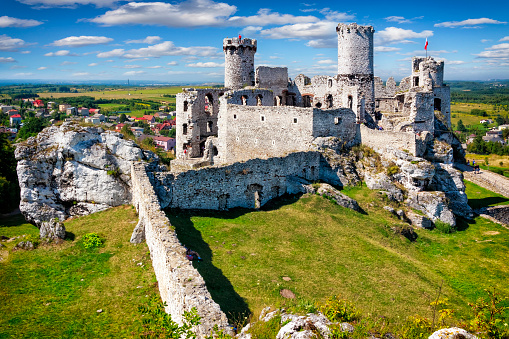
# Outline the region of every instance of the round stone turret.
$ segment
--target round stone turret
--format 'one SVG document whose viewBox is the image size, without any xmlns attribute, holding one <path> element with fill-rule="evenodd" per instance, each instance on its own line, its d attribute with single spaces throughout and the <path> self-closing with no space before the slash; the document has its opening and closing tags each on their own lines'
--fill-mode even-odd
<svg viewBox="0 0 509 339">
<path fill-rule="evenodd" d="M 338 36 L 338 74 L 343 75 L 352 75 L 356 74 L 373 75 L 373 35 L 375 31 L 372 26 L 360 26 L 355 23 L 349 24 L 339 23 L 336 29 Z"/>
<path fill-rule="evenodd" d="M 257 40 L 247 38 L 241 39 L 239 35 L 239 38 L 227 38 L 223 40 L 223 49 L 225 53 L 225 88 L 238 89 L 248 86 L 255 86 L 254 56 L 257 49 Z"/>
<path fill-rule="evenodd" d="M 422 86 L 426 78 L 431 78 L 433 87 L 439 87 L 443 86 L 444 66 L 444 61 L 437 61 L 432 58 L 433 57 L 429 57 L 423 61 L 419 65 L 419 70 L 420 74 L 419 85 Z"/>
</svg>

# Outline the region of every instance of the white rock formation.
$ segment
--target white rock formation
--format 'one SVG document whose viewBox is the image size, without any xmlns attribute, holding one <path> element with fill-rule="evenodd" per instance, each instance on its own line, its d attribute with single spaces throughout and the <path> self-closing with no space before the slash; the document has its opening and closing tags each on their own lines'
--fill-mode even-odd
<svg viewBox="0 0 509 339">
<path fill-rule="evenodd" d="M 18 162 L 17 170 L 21 191 L 20 210 L 28 221 L 39 226 L 41 222 L 56 218 L 63 220 L 72 215 L 84 215 L 130 202 L 130 162 L 145 159 L 151 154 L 146 154 L 132 141 L 123 139 L 122 134 L 93 127 L 84 127 L 71 123 L 65 123 L 60 126 L 48 127 L 37 135 L 17 145 L 15 155 Z"/>
</svg>

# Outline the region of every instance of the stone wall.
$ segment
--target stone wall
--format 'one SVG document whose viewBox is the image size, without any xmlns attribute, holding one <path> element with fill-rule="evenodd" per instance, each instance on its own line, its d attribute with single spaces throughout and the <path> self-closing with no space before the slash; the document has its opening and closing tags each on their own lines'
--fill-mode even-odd
<svg viewBox="0 0 509 339">
<path fill-rule="evenodd" d="M 413 132 L 401 132 L 383 131 L 370 129 L 363 125 L 360 125 L 360 140 L 362 144 L 370 147 L 382 153 L 386 150 L 387 147 L 396 148 L 407 151 L 414 156 L 422 156 L 422 147 L 417 147 L 416 136 Z"/>
<path fill-rule="evenodd" d="M 155 184 L 161 203 L 165 207 L 188 209 L 203 209 L 222 210 L 235 207 L 254 208 L 262 206 L 270 200 L 286 193 L 298 193 L 300 187 L 294 188 L 293 177 L 299 177 L 312 181 L 319 180 L 320 153 L 316 152 L 297 152 L 284 157 L 276 157 L 268 159 L 254 159 L 244 162 L 221 167 L 211 167 L 185 171 L 180 173 L 156 173 L 154 178 Z"/>
<path fill-rule="evenodd" d="M 144 226 L 146 242 L 149 248 L 154 269 L 157 278 L 161 299 L 167 303 L 166 312 L 171 314 L 173 320 L 182 323 L 182 316 L 184 311 L 190 311 L 194 306 L 201 318 L 201 324 L 195 330 L 199 338 L 203 338 L 211 333 L 213 326 L 217 324 L 220 329 L 228 329 L 227 319 L 217 303 L 213 301 L 202 277 L 185 256 L 186 250 L 179 241 L 174 230 L 165 214 L 161 209 L 157 196 L 147 175 L 144 163 L 133 163 L 131 168 L 132 186 L 132 202 L 138 211 L 140 223 Z"/>
<path fill-rule="evenodd" d="M 352 110 L 343 108 L 325 110 L 314 108 L 306 108 L 287 106 L 274 106 L 270 107 L 256 106 L 222 105 L 219 115 L 218 156 L 214 161 L 218 163 L 232 163 L 238 161 L 244 161 L 254 158 L 266 158 L 284 155 L 293 152 L 310 150 L 310 146 L 314 138 L 327 136 L 338 137 L 348 143 L 356 139 L 355 116 Z"/>
</svg>

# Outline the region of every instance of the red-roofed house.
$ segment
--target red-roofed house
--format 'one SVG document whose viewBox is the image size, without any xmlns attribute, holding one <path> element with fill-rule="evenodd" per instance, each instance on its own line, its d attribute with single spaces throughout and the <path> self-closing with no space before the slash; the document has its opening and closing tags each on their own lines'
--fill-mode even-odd
<svg viewBox="0 0 509 339">
<path fill-rule="evenodd" d="M 90 108 L 89 110 L 89 114 L 100 114 L 100 109 L 96 109 Z"/>
<path fill-rule="evenodd" d="M 143 117 L 147 122 L 148 123 L 154 123 L 155 121 L 155 117 L 152 115 L 144 115 Z"/>
<path fill-rule="evenodd" d="M 42 100 L 38 99 L 39 100 L 35 100 L 33 103 L 33 106 L 38 108 L 40 107 L 44 107 L 44 104 Z"/>
<path fill-rule="evenodd" d="M 156 147 L 160 147 L 167 151 L 174 149 L 176 143 L 174 138 L 159 136 L 155 136 L 157 137 L 153 137 L 153 139 L 156 145 Z"/>
<path fill-rule="evenodd" d="M 166 121 L 163 123 L 157 124 L 155 128 L 156 131 L 160 133 L 163 130 L 170 130 L 175 126 L 175 122 L 172 120 L 170 121 Z"/>
<path fill-rule="evenodd" d="M 22 120 L 21 115 L 17 114 L 10 116 L 10 122 L 11 126 L 18 124 L 20 124 Z"/>
<path fill-rule="evenodd" d="M 120 123 L 116 125 L 115 128 L 116 131 L 121 131 L 124 125 L 125 125 L 124 123 Z"/>
<path fill-rule="evenodd" d="M 8 115 L 11 116 L 19 114 L 19 111 L 15 109 L 11 109 L 8 111 Z"/>
</svg>

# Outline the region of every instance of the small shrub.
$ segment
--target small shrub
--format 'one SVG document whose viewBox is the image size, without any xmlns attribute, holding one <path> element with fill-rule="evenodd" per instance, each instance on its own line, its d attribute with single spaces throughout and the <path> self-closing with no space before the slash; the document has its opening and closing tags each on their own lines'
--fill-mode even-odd
<svg viewBox="0 0 509 339">
<path fill-rule="evenodd" d="M 96 233 L 88 233 L 83 236 L 83 245 L 86 249 L 93 248 L 101 246 L 104 242 L 104 240 Z"/>
<path fill-rule="evenodd" d="M 406 323 L 403 327 L 400 336 L 403 339 L 427 338 L 431 335 L 432 331 L 432 325 L 429 319 L 417 315 L 408 317 Z"/>
<path fill-rule="evenodd" d="M 394 175 L 400 172 L 400 170 L 399 166 L 395 165 L 390 165 L 387 169 L 387 175 L 390 176 Z"/>
<path fill-rule="evenodd" d="M 273 317 L 273 318 L 266 322 L 262 321 L 255 322 L 249 331 L 253 338 L 262 339 L 272 339 L 276 337 L 278 333 L 282 326 L 281 323 L 281 317 L 282 316 L 278 315 Z"/>
<path fill-rule="evenodd" d="M 24 237 L 24 241 L 30 241 L 34 246 L 35 249 L 40 243 L 40 238 L 36 236 L 32 235 L 25 235 Z"/>
<path fill-rule="evenodd" d="M 118 178 L 121 174 L 120 170 L 117 168 L 110 170 L 107 171 L 107 174 L 112 176 L 116 178 Z"/>
<path fill-rule="evenodd" d="M 440 220 L 436 220 L 435 222 L 434 220 L 435 227 L 440 233 L 449 234 L 453 233 L 456 231 L 455 227 L 451 225 Z"/>
<path fill-rule="evenodd" d="M 326 300 L 324 304 L 319 307 L 320 312 L 321 312 L 332 322 L 349 322 L 354 321 L 360 319 L 361 313 L 356 309 L 352 303 L 346 300 L 340 298 L 336 296 L 333 296 Z"/>
<path fill-rule="evenodd" d="M 188 338 L 196 338 L 196 334 L 191 331 L 192 327 L 200 324 L 200 318 L 195 307 L 190 312 L 184 311 L 183 316 L 184 320 L 182 325 L 179 325 L 171 319 L 171 315 L 165 312 L 166 303 L 162 302 L 158 297 L 154 296 L 149 299 L 148 304 L 139 306 L 138 309 L 142 315 L 143 318 L 142 323 L 143 332 L 139 334 L 140 338 L 148 339 L 155 338 L 169 338 L 173 339 Z"/>
<path fill-rule="evenodd" d="M 504 317 L 504 313 L 509 307 L 501 305 L 507 298 L 501 298 L 494 288 L 492 290 L 484 289 L 488 295 L 488 299 L 487 302 L 484 298 L 480 298 L 474 303 L 468 303 L 474 314 L 474 318 L 471 322 L 471 331 L 479 332 L 483 334 L 483 338 L 504 339 L 509 338 L 509 328 L 507 325 L 508 320 Z"/>
</svg>

